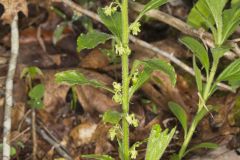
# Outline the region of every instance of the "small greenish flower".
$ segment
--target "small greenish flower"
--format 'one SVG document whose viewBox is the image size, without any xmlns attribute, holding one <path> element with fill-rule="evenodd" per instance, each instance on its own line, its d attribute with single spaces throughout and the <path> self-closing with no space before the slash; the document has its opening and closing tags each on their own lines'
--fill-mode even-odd
<svg viewBox="0 0 240 160">
<path fill-rule="evenodd" d="M 138 151 L 135 149 L 138 147 L 143 143 L 141 142 L 137 142 L 134 144 L 133 145 L 130 149 L 130 155 L 131 159 L 136 159 L 138 154 Z"/>
<path fill-rule="evenodd" d="M 113 86 L 115 94 L 114 93 L 113 99 L 115 102 L 121 104 L 122 102 L 122 92 L 121 94 L 122 87 L 120 83 L 114 82 L 113 81 Z"/>
<path fill-rule="evenodd" d="M 113 98 L 113 101 L 117 103 L 122 104 L 122 94 L 118 93 L 115 93 L 112 98 Z"/>
<path fill-rule="evenodd" d="M 135 118 L 135 114 L 129 114 L 131 115 L 127 115 L 126 118 L 127 122 L 131 125 L 134 125 L 132 126 L 137 127 L 139 123 L 139 121 Z"/>
<path fill-rule="evenodd" d="M 124 52 L 124 48 L 122 44 L 120 43 L 121 44 L 117 44 L 115 45 L 116 53 L 116 54 L 121 56 Z"/>
<path fill-rule="evenodd" d="M 131 159 L 136 159 L 136 158 L 138 154 L 139 153 L 135 150 L 132 150 L 130 151 Z"/>
<path fill-rule="evenodd" d="M 137 69 L 137 71 L 133 73 L 132 82 L 134 84 L 136 84 L 138 79 L 139 71 Z"/>
<path fill-rule="evenodd" d="M 117 135 L 118 131 L 119 133 L 120 127 L 118 124 L 114 126 L 109 129 L 108 134 L 109 137 L 111 141 L 113 141 Z"/>
<path fill-rule="evenodd" d="M 116 82 L 113 82 L 114 91 L 117 92 L 121 92 L 121 88 L 122 88 L 121 84 Z"/>
<path fill-rule="evenodd" d="M 117 7 L 115 6 L 111 6 L 114 4 L 112 3 L 108 6 L 106 6 L 103 8 L 105 15 L 110 16 L 116 12 L 117 11 Z"/>
<path fill-rule="evenodd" d="M 120 56 L 124 54 L 130 55 L 131 51 L 129 47 L 125 47 L 120 43 L 115 45 L 116 54 Z"/>
<path fill-rule="evenodd" d="M 130 29 L 130 33 L 131 31 L 133 35 L 138 35 L 138 33 L 142 31 L 140 30 L 141 24 L 139 22 L 135 22 L 131 24 L 129 28 Z"/>
</svg>

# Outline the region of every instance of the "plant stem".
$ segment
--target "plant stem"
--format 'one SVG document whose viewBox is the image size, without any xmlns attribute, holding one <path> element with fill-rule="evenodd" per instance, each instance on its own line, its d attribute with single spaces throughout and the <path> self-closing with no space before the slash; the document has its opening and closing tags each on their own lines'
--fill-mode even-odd
<svg viewBox="0 0 240 160">
<path fill-rule="evenodd" d="M 122 102 L 123 116 L 126 117 L 129 111 L 129 83 L 128 76 L 129 72 L 128 61 L 128 53 L 124 53 L 122 56 Z M 122 43 L 124 47 L 128 47 L 129 39 L 129 31 L 128 26 L 129 28 L 128 21 L 128 0 L 122 0 Z M 123 156 L 124 160 L 129 160 L 129 125 L 125 118 L 122 118 L 124 119 L 122 121 L 123 135 L 123 139 L 122 143 L 123 149 Z"/>
<path fill-rule="evenodd" d="M 184 143 L 182 145 L 178 155 L 179 155 L 180 160 L 183 158 L 185 153 L 190 141 L 192 138 L 194 132 L 198 124 L 197 120 L 196 119 L 195 117 L 190 128 L 189 129 L 188 133 L 185 139 L 184 138 Z"/>
<path fill-rule="evenodd" d="M 211 90 L 212 83 L 214 79 L 216 72 L 218 66 L 219 60 L 215 61 L 213 61 L 213 66 L 212 66 L 209 78 L 208 77 L 206 87 L 203 94 L 203 98 L 205 102 L 206 102 L 209 96 L 209 93 Z"/>
<path fill-rule="evenodd" d="M 187 134 L 186 138 L 185 138 L 178 155 L 180 160 L 185 156 L 185 153 L 190 141 L 192 138 L 193 134 L 195 131 L 197 126 L 201 119 L 198 118 L 198 114 L 200 114 L 200 113 L 204 107 L 204 106 L 208 99 L 211 91 L 212 85 L 215 75 L 219 61 L 217 60 L 218 61 L 214 61 L 211 70 L 209 77 L 207 80 L 207 82 L 203 95 L 203 102 L 200 100 L 199 99 L 198 111 L 194 118 Z"/>
</svg>

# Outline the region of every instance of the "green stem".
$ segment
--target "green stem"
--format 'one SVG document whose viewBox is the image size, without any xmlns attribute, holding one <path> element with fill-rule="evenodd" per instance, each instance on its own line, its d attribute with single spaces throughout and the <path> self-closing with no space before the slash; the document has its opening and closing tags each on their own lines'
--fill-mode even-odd
<svg viewBox="0 0 240 160">
<path fill-rule="evenodd" d="M 212 84 L 215 76 L 219 61 L 218 60 L 213 62 L 213 66 L 212 66 L 209 78 L 207 79 L 207 83 L 203 94 L 203 98 L 205 102 L 206 102 L 209 96 L 209 92 L 211 91 Z"/>
<path fill-rule="evenodd" d="M 126 117 L 129 111 L 129 82 L 128 77 L 129 71 L 128 57 L 128 53 L 124 53 L 122 56 L 122 106 L 124 117 L 125 117 Z M 128 47 L 129 41 L 129 31 L 128 26 L 129 28 L 128 21 L 128 0 L 122 0 L 122 43 L 124 47 Z M 124 118 L 123 118 L 122 122 L 123 134 L 123 139 L 122 143 L 123 149 L 123 156 L 124 160 L 129 160 L 129 125 L 125 118 Z"/>
<path fill-rule="evenodd" d="M 197 122 L 195 118 L 194 119 L 190 128 L 189 129 L 188 133 L 185 139 L 184 138 L 184 143 L 182 145 L 178 155 L 179 155 L 180 160 L 183 158 L 187 148 L 191 139 L 192 139 L 193 133 L 194 133 L 198 123 Z"/>
<path fill-rule="evenodd" d="M 207 82 L 203 95 L 203 103 L 200 99 L 199 102 L 198 111 L 194 118 L 190 127 L 187 134 L 186 138 L 185 138 L 178 155 L 180 160 L 185 156 L 185 153 L 188 146 L 190 142 L 198 124 L 200 121 L 204 116 L 200 118 L 198 116 L 204 107 L 204 106 L 208 99 L 211 91 L 212 85 L 214 79 L 218 64 L 219 61 L 218 60 L 213 62 L 213 66 L 212 66 L 210 74 L 208 80 L 207 78 Z"/>
</svg>

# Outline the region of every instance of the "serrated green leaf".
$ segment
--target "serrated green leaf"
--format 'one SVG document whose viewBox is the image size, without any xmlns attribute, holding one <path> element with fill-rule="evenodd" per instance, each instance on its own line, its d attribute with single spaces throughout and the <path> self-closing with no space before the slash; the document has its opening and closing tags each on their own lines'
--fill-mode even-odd
<svg viewBox="0 0 240 160">
<path fill-rule="evenodd" d="M 168 134 L 168 129 L 167 129 L 162 132 L 161 126 L 157 124 L 153 126 L 149 137 L 148 140 L 147 149 L 146 153 L 145 160 L 159 160 L 162 156 L 170 142 L 175 132 L 176 128 L 173 128 Z"/>
<path fill-rule="evenodd" d="M 107 87 L 102 83 L 97 81 L 98 80 L 90 80 L 86 78 L 83 74 L 74 70 L 70 70 L 66 71 L 60 72 L 56 74 L 55 75 L 55 79 L 57 83 L 66 84 L 71 86 L 78 85 L 90 85 L 97 88 L 102 88 L 111 92 L 113 93 L 115 92 L 111 89 Z"/>
<path fill-rule="evenodd" d="M 188 131 L 187 122 L 187 115 L 185 111 L 181 106 L 176 103 L 172 102 L 169 102 L 168 104 L 171 111 L 176 117 L 179 121 L 183 128 L 184 132 L 184 136 L 186 137 Z"/>
<path fill-rule="evenodd" d="M 86 34 L 82 34 L 78 37 L 77 42 L 77 51 L 79 52 L 84 49 L 91 49 L 96 47 L 97 45 L 105 43 L 106 41 L 112 38 L 112 35 L 111 35 L 101 32 L 94 30 Z"/>
<path fill-rule="evenodd" d="M 191 50 L 194 54 L 198 58 L 205 69 L 207 74 L 209 73 L 209 59 L 208 54 L 205 48 L 200 42 L 193 38 L 186 36 L 180 39 L 181 43 L 182 43 Z"/>
<path fill-rule="evenodd" d="M 172 83 L 172 85 L 175 85 L 176 81 L 176 76 L 174 68 L 168 63 L 159 59 L 149 59 L 151 60 L 146 60 L 142 61 L 136 60 L 133 65 L 133 67 L 131 73 L 133 73 L 138 67 L 143 66 L 145 66 L 144 67 L 143 71 L 140 72 L 138 78 L 137 82 L 131 87 L 129 95 L 131 97 L 135 91 L 141 87 L 150 77 L 152 72 L 155 71 L 162 71 L 168 75 Z"/>
<path fill-rule="evenodd" d="M 188 16 L 187 22 L 194 27 L 197 28 L 203 27 L 204 28 L 207 30 L 209 27 L 214 25 L 214 20 L 211 14 L 211 12 L 206 2 L 206 0 L 198 0 L 198 1 L 195 5 L 191 10 Z"/>
<path fill-rule="evenodd" d="M 166 3 L 167 3 L 168 0 L 152 0 L 146 4 L 145 5 L 143 9 L 140 13 L 137 19 L 137 21 L 141 19 L 147 12 L 153 9 L 155 9 L 161 6 Z"/>
<path fill-rule="evenodd" d="M 240 59 L 238 59 L 234 61 L 226 68 L 225 68 L 223 72 L 218 76 L 217 81 L 218 82 L 224 81 L 228 81 L 230 83 L 233 81 L 239 81 L 240 77 Z"/>
<path fill-rule="evenodd" d="M 195 78 L 198 90 L 199 93 L 202 94 L 203 87 L 202 80 L 202 76 L 201 71 L 198 67 L 196 63 L 196 59 L 194 55 L 193 60 L 193 67 L 195 74 Z"/>
<path fill-rule="evenodd" d="M 101 155 L 91 154 L 89 155 L 84 155 L 80 156 L 83 158 L 87 158 L 99 160 L 113 160 L 115 159 L 110 156 L 106 155 Z"/>
<path fill-rule="evenodd" d="M 205 143 L 201 143 L 194 146 L 185 152 L 184 156 L 188 154 L 188 153 L 198 149 L 204 148 L 207 149 L 214 149 L 218 148 L 218 145 L 214 143 L 206 142 Z"/>
<path fill-rule="evenodd" d="M 221 30 L 222 30 L 223 26 L 222 16 L 222 12 L 225 6 L 228 1 L 229 0 L 206 0 L 208 6 L 215 21 L 216 27 Z"/>
<path fill-rule="evenodd" d="M 108 123 L 114 124 L 118 124 L 121 119 L 122 118 L 121 113 L 117 112 L 118 111 L 114 111 L 108 110 L 110 111 L 106 111 L 103 116 L 102 118 L 103 122 Z"/>
<path fill-rule="evenodd" d="M 236 30 L 240 23 L 240 11 L 239 7 L 234 7 L 234 8 L 226 10 L 223 13 L 223 26 L 222 39 L 222 43 L 226 41 L 234 32 Z"/>
<path fill-rule="evenodd" d="M 120 40 L 122 39 L 121 36 L 122 38 L 121 32 L 122 34 L 122 27 L 121 29 L 122 23 L 121 14 L 120 12 L 116 12 L 114 13 L 110 16 L 105 15 L 104 11 L 102 10 L 104 9 L 98 9 L 98 14 L 100 17 L 100 18 L 103 23 L 112 33 L 114 35 Z"/>
<path fill-rule="evenodd" d="M 45 91 L 44 86 L 43 84 L 39 84 L 35 86 L 30 90 L 30 92 L 28 94 L 31 99 L 41 99 L 42 98 L 44 94 L 44 89 Z"/>
</svg>

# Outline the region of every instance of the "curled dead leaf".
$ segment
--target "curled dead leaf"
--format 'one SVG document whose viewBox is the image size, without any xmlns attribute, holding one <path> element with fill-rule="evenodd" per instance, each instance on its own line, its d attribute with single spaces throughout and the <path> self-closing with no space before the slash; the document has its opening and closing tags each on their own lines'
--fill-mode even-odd
<svg viewBox="0 0 240 160">
<path fill-rule="evenodd" d="M 2 16 L 1 19 L 6 23 L 10 24 L 13 19 L 18 13 L 19 12 L 23 12 L 27 17 L 28 13 L 28 9 L 26 0 L 0 0 L 0 2 L 4 7 L 5 11 Z"/>
</svg>

